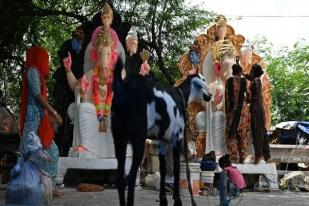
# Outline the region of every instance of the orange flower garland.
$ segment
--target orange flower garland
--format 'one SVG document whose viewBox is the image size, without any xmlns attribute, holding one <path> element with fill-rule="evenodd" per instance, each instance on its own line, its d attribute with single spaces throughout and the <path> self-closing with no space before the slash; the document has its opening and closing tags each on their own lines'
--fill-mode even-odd
<svg viewBox="0 0 309 206">
<path fill-rule="evenodd" d="M 101 96 L 99 92 L 99 78 L 98 74 L 99 70 L 99 66 L 97 65 L 96 65 L 93 71 L 93 78 L 92 97 L 95 105 L 97 118 L 99 121 L 104 120 L 106 120 L 110 112 L 111 105 L 113 94 L 112 88 L 113 76 L 113 72 L 111 68 L 109 72 L 107 70 L 107 76 L 108 76 L 106 84 L 107 84 L 107 92 L 104 103 L 104 107 L 101 103 Z"/>
</svg>

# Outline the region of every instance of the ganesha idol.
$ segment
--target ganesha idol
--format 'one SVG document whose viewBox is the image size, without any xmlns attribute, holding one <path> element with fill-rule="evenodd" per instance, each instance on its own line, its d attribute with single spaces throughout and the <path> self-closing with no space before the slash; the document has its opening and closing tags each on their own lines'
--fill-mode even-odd
<svg viewBox="0 0 309 206">
<path fill-rule="evenodd" d="M 208 28 L 207 32 L 201 34 L 196 37 L 193 43 L 189 48 L 189 51 L 181 55 L 179 60 L 178 67 L 183 77 L 176 82 L 177 85 L 191 73 L 197 71 L 203 74 L 208 84 L 216 81 L 217 77 L 213 69 L 214 63 L 220 63 L 222 70 L 220 76 L 223 82 L 231 76 L 232 72 L 231 66 L 236 62 L 236 57 L 240 57 L 240 63 L 245 73 L 249 73 L 252 64 L 257 63 L 261 65 L 265 71 L 265 65 L 261 57 L 254 53 L 252 46 L 248 47 L 248 41 L 245 41 L 245 37 L 239 34 L 235 34 L 233 27 L 228 24 L 226 18 L 220 14 L 219 16 L 215 18 L 215 23 Z M 263 98 L 266 117 L 266 128 L 269 128 L 271 119 L 271 100 L 270 91 L 271 85 L 267 73 L 266 74 L 263 79 Z M 206 110 L 205 105 L 194 103 L 188 106 L 187 110 L 189 114 L 189 126 L 192 131 L 197 131 L 195 123 L 197 114 Z M 197 138 L 198 134 L 196 133 L 193 139 Z M 206 125 L 212 123 L 206 121 Z M 199 60 L 195 60 L 197 56 Z M 207 121 L 211 121 L 208 117 Z M 191 55 L 193 51 L 194 55 Z M 198 146 L 196 147 L 200 148 L 202 147 Z"/>
<path fill-rule="evenodd" d="M 73 119 L 74 125 L 73 143 L 69 153 L 69 157 L 92 158 L 115 158 L 114 145 L 111 131 L 110 118 L 110 111 L 112 96 L 113 95 L 112 91 L 113 71 L 114 65 L 118 57 L 116 52 L 113 49 L 113 40 L 112 36 L 106 27 L 102 27 L 102 30 L 98 33 L 96 38 L 91 42 L 95 53 L 95 57 L 93 60 L 96 62 L 93 68 L 89 71 L 78 81 L 70 69 L 71 63 L 70 54 L 64 61 L 67 77 L 70 87 L 75 93 L 76 101 L 69 108 L 68 113 L 71 119 Z"/>
<path fill-rule="evenodd" d="M 75 95 L 75 103 L 71 104 L 68 110 L 68 114 L 74 125 L 73 140 L 69 153 L 69 157 L 90 158 L 115 158 L 114 145 L 111 130 L 110 111 L 113 93 L 112 91 L 113 71 L 114 65 L 118 57 L 124 59 L 124 51 L 122 46 L 115 31 L 110 27 L 113 19 L 113 12 L 109 4 L 105 3 L 104 7 L 101 12 L 102 26 L 97 27 L 93 33 L 91 40 L 86 49 L 84 57 L 84 75 L 81 79 L 77 80 L 70 69 L 71 63 L 70 54 L 64 61 L 67 79 L 71 88 Z M 129 156 L 131 153 L 130 146 L 127 151 Z"/>
</svg>

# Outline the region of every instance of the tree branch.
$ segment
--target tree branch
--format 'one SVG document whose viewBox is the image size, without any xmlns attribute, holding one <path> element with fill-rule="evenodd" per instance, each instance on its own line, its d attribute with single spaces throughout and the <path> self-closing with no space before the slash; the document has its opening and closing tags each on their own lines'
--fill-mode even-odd
<svg viewBox="0 0 309 206">
<path fill-rule="evenodd" d="M 140 1 L 137 1 L 134 5 L 132 9 L 132 12 L 130 13 L 135 14 L 135 10 L 139 4 L 140 4 L 142 0 L 138 0 Z M 130 20 L 131 20 L 131 19 L 130 18 Z"/>
<path fill-rule="evenodd" d="M 159 69 L 163 74 L 168 81 L 170 85 L 174 85 L 174 81 L 172 77 L 171 77 L 167 71 L 167 68 L 165 66 L 162 55 L 162 51 L 159 49 L 157 45 L 151 42 L 146 41 L 143 39 L 139 39 L 139 41 L 141 45 L 145 45 L 150 48 L 154 49 L 155 53 L 156 52 L 158 59 L 157 61 L 156 61 L 159 67 Z"/>
<path fill-rule="evenodd" d="M 5 53 L 3 54 L 1 54 L 0 57 L 1 59 L 5 61 L 5 60 L 9 60 L 13 61 L 13 60 L 18 62 L 22 62 L 23 61 L 23 57 L 17 56 L 12 55 L 14 54 L 10 55 L 9 55 Z"/>
<path fill-rule="evenodd" d="M 158 28 L 159 35 L 157 38 L 155 28 L 156 23 L 156 19 L 157 9 L 159 2 L 160 1 L 156 0 L 154 6 L 154 8 L 152 12 L 151 32 L 152 38 L 151 45 L 150 47 L 154 49 L 157 55 L 158 59 L 157 58 L 157 63 L 161 72 L 162 72 L 170 84 L 174 84 L 174 81 L 172 77 L 168 74 L 167 69 L 165 66 L 162 54 L 163 49 L 163 45 L 161 39 L 160 41 L 160 36 L 162 32 L 160 29 L 162 30 L 162 28 L 163 22 L 160 26 L 162 27 L 160 28 Z M 166 8 L 166 5 L 167 1 L 165 1 L 164 8 Z"/>
<path fill-rule="evenodd" d="M 145 45 L 150 48 L 154 49 L 155 45 L 151 42 L 149 42 L 143 39 L 139 39 L 139 43 L 142 45 Z"/>
<path fill-rule="evenodd" d="M 169 74 L 167 71 L 167 67 L 166 69 L 162 55 L 162 51 L 157 47 L 156 46 L 155 50 L 157 54 L 158 57 L 158 61 L 157 62 L 159 66 L 160 71 L 162 72 L 168 81 L 170 85 L 174 85 L 175 81 L 173 79 Z"/>
<path fill-rule="evenodd" d="M 158 39 L 161 39 L 162 32 L 163 22 L 166 20 L 162 17 L 161 16 L 161 21 L 160 22 L 158 30 L 159 28 L 159 32 Z M 165 0 L 163 8 L 162 15 L 164 15 L 166 8 L 168 0 Z"/>
<path fill-rule="evenodd" d="M 61 15 L 74 18 L 80 21 L 81 22 L 87 21 L 87 17 L 82 15 L 77 14 L 73 12 L 62 11 L 56 10 L 48 10 L 44 9 L 34 6 L 34 8 L 31 14 L 31 15 L 44 17 L 45 16 L 56 16 Z"/>
<path fill-rule="evenodd" d="M 158 4 L 158 0 L 156 0 L 156 2 L 154 6 L 154 9 L 152 17 L 151 31 L 152 35 L 152 43 L 155 44 L 156 40 L 155 24 L 157 8 Z"/>
</svg>

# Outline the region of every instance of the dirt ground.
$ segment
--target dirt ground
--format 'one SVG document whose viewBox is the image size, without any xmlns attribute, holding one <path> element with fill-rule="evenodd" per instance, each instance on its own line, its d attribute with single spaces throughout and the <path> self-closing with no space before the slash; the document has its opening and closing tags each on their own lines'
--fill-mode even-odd
<svg viewBox="0 0 309 206">
<path fill-rule="evenodd" d="M 277 192 L 267 193 L 249 192 L 245 192 L 242 197 L 232 200 L 230 206 L 299 206 L 309 206 L 309 193 Z M 101 205 L 115 206 L 119 205 L 118 202 L 118 197 L 117 190 L 113 189 L 107 189 L 103 192 L 91 193 L 83 193 L 79 192 L 72 188 L 68 188 L 61 190 L 66 194 L 62 197 L 53 199 L 52 205 L 59 206 L 103 206 Z M 147 189 L 137 190 L 135 194 L 135 206 L 159 206 L 159 202 L 157 200 L 159 194 L 158 191 Z M 198 206 L 212 206 L 219 205 L 219 196 L 214 197 L 212 196 L 200 196 L 195 198 Z M 5 201 L 5 191 L 0 189 L 0 206 L 4 205 Z M 191 205 L 188 197 L 182 195 L 183 205 L 186 206 Z M 168 194 L 169 205 L 172 205 L 172 194 Z"/>
</svg>

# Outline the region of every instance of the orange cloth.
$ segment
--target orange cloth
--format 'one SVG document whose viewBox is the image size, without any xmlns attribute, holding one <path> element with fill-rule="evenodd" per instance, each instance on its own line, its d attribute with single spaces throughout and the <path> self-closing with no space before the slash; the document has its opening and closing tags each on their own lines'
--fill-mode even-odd
<svg viewBox="0 0 309 206">
<path fill-rule="evenodd" d="M 41 92 L 42 96 L 47 99 L 47 94 L 45 78 L 47 78 L 50 72 L 49 67 L 49 56 L 47 52 L 44 48 L 38 47 L 31 47 L 26 52 L 26 59 L 25 70 L 22 77 L 22 92 L 21 99 L 20 122 L 20 132 L 22 136 L 24 127 L 26 114 L 27 112 L 28 95 L 27 72 L 30 67 L 35 67 L 40 74 Z M 49 148 L 52 142 L 54 135 L 54 130 L 50 121 L 49 116 L 47 110 L 45 110 L 44 115 L 41 119 L 38 130 L 38 135 L 44 148 Z"/>
</svg>

